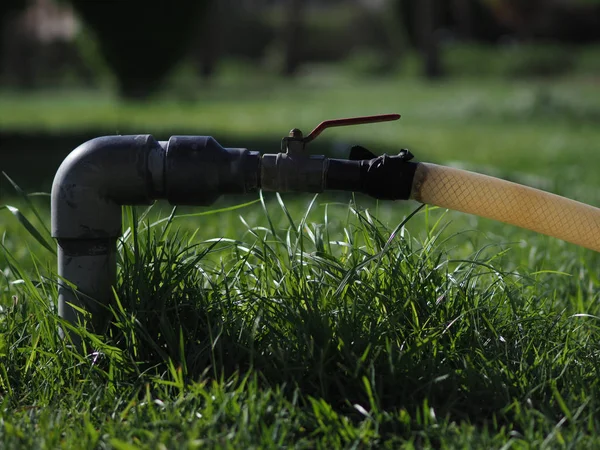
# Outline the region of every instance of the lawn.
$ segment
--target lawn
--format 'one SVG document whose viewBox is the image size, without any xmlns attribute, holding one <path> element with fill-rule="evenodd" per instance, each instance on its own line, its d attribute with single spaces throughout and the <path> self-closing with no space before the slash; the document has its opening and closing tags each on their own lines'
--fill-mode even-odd
<svg viewBox="0 0 600 450">
<path fill-rule="evenodd" d="M 160 202 L 150 208 L 125 208 L 115 300 L 109 309 L 114 321 L 105 336 L 77 329 L 85 343 L 85 352 L 76 352 L 57 333 L 62 324 L 56 313 L 55 256 L 38 241 L 50 242 L 48 196 L 23 197 L 4 179 L 0 200 L 3 227 L 0 292 L 0 441 L 6 447 L 192 448 L 203 447 L 257 448 L 288 447 L 488 448 L 593 447 L 598 445 L 600 333 L 598 254 L 545 236 L 472 216 L 406 203 L 377 202 L 352 194 L 292 195 L 256 194 L 222 200 L 210 208 L 176 208 Z M 224 79 L 177 100 L 166 96 L 144 104 L 124 104 L 105 92 L 0 93 L 0 133 L 7 137 L 37 135 L 60 144 L 65 137 L 94 134 L 151 133 L 162 140 L 175 133 L 212 134 L 223 144 L 274 152 L 291 127 L 307 130 L 327 118 L 394 112 L 403 114 L 400 122 L 325 131 L 312 150 L 342 157 L 349 144 L 360 143 L 380 154 L 409 147 L 418 160 L 463 167 L 541 188 L 599 206 L 596 169 L 600 164 L 600 91 L 597 80 L 582 77 L 518 82 L 466 79 L 429 84 L 417 80 L 388 78 L 360 80 L 327 71 L 292 82 L 267 79 Z M 53 162 L 32 170 L 25 148 L 1 148 L 4 168 L 17 184 L 28 185 L 33 172 L 46 192 L 57 155 L 40 155 Z M 30 235 L 15 207 L 31 222 L 39 240 Z"/>
</svg>

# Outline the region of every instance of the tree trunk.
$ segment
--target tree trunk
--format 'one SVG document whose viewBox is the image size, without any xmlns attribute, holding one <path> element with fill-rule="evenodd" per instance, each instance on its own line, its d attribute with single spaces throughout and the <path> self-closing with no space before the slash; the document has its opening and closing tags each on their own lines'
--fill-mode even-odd
<svg viewBox="0 0 600 450">
<path fill-rule="evenodd" d="M 415 11 L 416 15 L 415 22 L 417 24 L 419 36 L 419 46 L 423 59 L 423 75 L 429 79 L 436 79 L 443 75 L 439 51 L 439 47 L 435 33 L 435 0 L 418 0 Z"/>
<path fill-rule="evenodd" d="M 222 32 L 223 34 L 223 10 L 231 3 L 217 0 L 210 1 L 210 2 L 202 22 L 202 26 L 198 38 L 199 41 L 196 47 L 199 51 L 196 56 L 196 60 L 198 71 L 203 78 L 208 79 L 214 75 L 222 51 L 223 43 Z"/>
<path fill-rule="evenodd" d="M 454 19 L 457 25 L 457 30 L 460 37 L 465 40 L 469 40 L 472 36 L 471 25 L 471 0 L 453 0 L 452 6 L 453 10 Z"/>
<path fill-rule="evenodd" d="M 283 75 L 288 76 L 294 75 L 297 71 L 301 62 L 300 50 L 301 46 L 302 33 L 304 25 L 305 0 L 287 0 L 286 19 L 284 23 L 283 37 L 284 53 Z"/>
</svg>

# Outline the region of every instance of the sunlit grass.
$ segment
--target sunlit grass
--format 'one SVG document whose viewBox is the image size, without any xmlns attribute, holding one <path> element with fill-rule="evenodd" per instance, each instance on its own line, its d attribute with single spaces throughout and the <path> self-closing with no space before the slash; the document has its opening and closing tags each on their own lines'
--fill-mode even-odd
<svg viewBox="0 0 600 450">
<path fill-rule="evenodd" d="M 598 281 L 591 267 L 598 263 L 595 255 L 540 238 L 527 243 L 531 267 L 545 267 L 546 271 L 528 272 L 524 254 L 513 248 L 468 244 L 477 231 L 453 231 L 444 211 L 424 209 L 396 218 L 395 230 L 381 223 L 373 213 L 377 205 L 352 201 L 346 204 L 322 202 L 317 196 L 307 207 L 274 198 L 243 208 L 198 217 L 206 227 L 197 231 L 177 215 L 126 209 L 120 251 L 120 274 L 116 300 L 108 307 L 113 324 L 105 337 L 79 330 L 85 344 L 83 354 L 73 351 L 56 333 L 61 323 L 56 314 L 55 276 L 49 252 L 16 257 L 8 247 L 13 226 L 5 236 L 0 333 L 0 376 L 5 418 L 0 432 L 6 445 L 60 446 L 123 446 L 126 442 L 147 445 L 269 446 L 294 444 L 304 446 L 401 445 L 433 446 L 446 445 L 495 446 L 511 441 L 533 444 L 570 442 L 590 446 L 597 431 Z M 224 218 L 239 225 L 221 232 L 214 226 Z"/>
</svg>

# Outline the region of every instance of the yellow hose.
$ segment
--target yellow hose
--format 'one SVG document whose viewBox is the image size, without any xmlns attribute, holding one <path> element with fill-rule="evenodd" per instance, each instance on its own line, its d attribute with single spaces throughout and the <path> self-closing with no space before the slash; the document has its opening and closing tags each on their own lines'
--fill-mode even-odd
<svg viewBox="0 0 600 450">
<path fill-rule="evenodd" d="M 550 193 L 492 177 L 463 170 L 426 163 L 418 163 L 412 187 L 411 198 L 423 203 L 477 215 L 528 229 L 567 241 L 600 252 L 600 209 Z"/>
</svg>

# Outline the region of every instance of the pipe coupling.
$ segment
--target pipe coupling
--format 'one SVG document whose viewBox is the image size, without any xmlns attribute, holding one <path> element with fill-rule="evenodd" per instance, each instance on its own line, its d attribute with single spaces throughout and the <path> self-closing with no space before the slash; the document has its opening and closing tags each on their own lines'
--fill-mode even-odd
<svg viewBox="0 0 600 450">
<path fill-rule="evenodd" d="M 261 188 L 266 191 L 289 192 L 324 192 L 326 185 L 326 176 L 329 159 L 322 155 L 308 155 L 284 153 L 276 154 L 263 154 L 261 161 Z"/>
<path fill-rule="evenodd" d="M 166 189 L 166 198 L 171 204 L 188 205 L 210 205 L 223 194 L 241 194 L 254 191 L 258 186 L 258 177 L 260 157 L 258 152 L 240 148 L 223 148 L 214 138 L 207 136 L 172 136 L 167 143 L 165 171 Z"/>
</svg>

